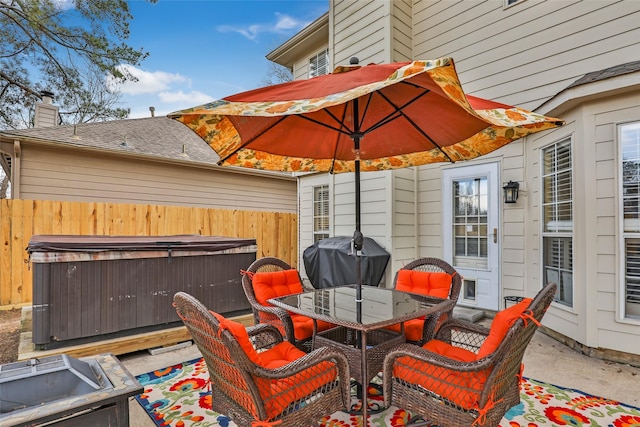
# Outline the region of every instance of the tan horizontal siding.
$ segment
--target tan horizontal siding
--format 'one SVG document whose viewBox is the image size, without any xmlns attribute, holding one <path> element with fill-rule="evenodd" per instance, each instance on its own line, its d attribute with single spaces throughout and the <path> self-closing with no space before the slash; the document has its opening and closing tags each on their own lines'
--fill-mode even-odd
<svg viewBox="0 0 640 427">
<path fill-rule="evenodd" d="M 466 92 L 530 109 L 534 109 L 585 74 L 615 65 L 640 59 L 640 9 L 636 1 L 553 1 L 527 0 L 505 9 L 502 0 L 493 0 L 486 2 L 419 2 L 414 5 L 414 53 L 421 58 L 452 56 Z"/>
<path fill-rule="evenodd" d="M 388 61 L 385 48 L 386 44 L 384 37 L 386 33 L 384 29 L 389 23 L 385 16 L 388 11 L 388 6 L 382 1 L 369 2 L 366 7 L 362 7 L 362 2 L 349 0 L 334 3 L 333 9 L 334 13 L 334 55 L 335 65 L 348 64 L 350 58 L 354 56 L 359 58 L 361 64 Z"/>
<path fill-rule="evenodd" d="M 175 205 L 221 208 L 293 212 L 297 210 L 296 181 L 221 171 L 190 166 L 174 165 L 107 156 L 98 157 L 72 151 L 25 147 L 21 159 L 21 176 L 19 197 L 23 199 L 89 201 Z"/>
</svg>

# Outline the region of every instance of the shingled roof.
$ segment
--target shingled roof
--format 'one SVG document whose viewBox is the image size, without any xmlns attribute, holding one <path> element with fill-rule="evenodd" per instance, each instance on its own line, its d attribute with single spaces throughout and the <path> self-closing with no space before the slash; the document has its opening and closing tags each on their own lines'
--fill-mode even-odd
<svg viewBox="0 0 640 427">
<path fill-rule="evenodd" d="M 577 86 L 602 80 L 622 75 L 640 71 L 640 61 L 635 61 L 614 66 L 601 70 L 588 73 L 581 77 L 566 88 L 567 89 Z"/>
<path fill-rule="evenodd" d="M 172 119 L 163 116 L 147 118 L 118 120 L 105 122 L 16 130 L 1 131 L 0 136 L 7 138 L 20 138 L 67 145 L 72 147 L 98 149 L 125 155 L 140 155 L 156 157 L 160 159 L 167 159 L 214 165 L 220 158 L 205 142 L 186 126 Z"/>
</svg>

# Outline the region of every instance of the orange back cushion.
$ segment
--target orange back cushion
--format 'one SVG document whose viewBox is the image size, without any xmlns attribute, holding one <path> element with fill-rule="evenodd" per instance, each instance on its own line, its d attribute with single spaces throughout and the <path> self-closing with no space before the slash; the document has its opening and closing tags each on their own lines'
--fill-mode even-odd
<svg viewBox="0 0 640 427">
<path fill-rule="evenodd" d="M 443 298 L 448 298 L 452 283 L 452 276 L 443 272 L 427 272 L 411 270 L 401 270 L 398 271 L 396 281 L 396 289 L 402 291 L 416 293 Z"/>
<path fill-rule="evenodd" d="M 216 312 L 210 311 L 210 312 L 220 323 L 220 328 L 229 331 L 234 337 L 241 347 L 244 352 L 252 362 L 260 365 L 263 363 L 260 354 L 255 349 L 250 340 L 247 332 L 245 326 L 240 323 L 234 321 L 226 318 Z"/>
<path fill-rule="evenodd" d="M 497 313 L 492 322 L 489 334 L 478 351 L 477 356 L 478 359 L 482 358 L 490 354 L 496 350 L 504 338 L 511 326 L 522 314 L 528 307 L 531 301 L 531 298 L 525 298 L 519 303 Z"/>
<path fill-rule="evenodd" d="M 270 306 L 267 300 L 273 298 L 303 292 L 303 288 L 297 270 L 292 269 L 273 272 L 258 272 L 254 274 L 252 280 L 253 288 L 256 299 L 261 305 Z"/>
</svg>

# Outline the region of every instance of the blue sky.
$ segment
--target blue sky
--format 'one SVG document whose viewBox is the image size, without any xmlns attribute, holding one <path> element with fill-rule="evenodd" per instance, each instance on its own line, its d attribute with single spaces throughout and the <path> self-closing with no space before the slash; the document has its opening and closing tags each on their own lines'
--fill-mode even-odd
<svg viewBox="0 0 640 427">
<path fill-rule="evenodd" d="M 128 43 L 133 47 L 145 49 L 150 54 L 139 67 L 129 69 L 138 78 L 138 82 L 126 84 L 120 87 L 122 98 L 119 106 L 131 108 L 130 118 L 150 117 L 149 107 L 154 105 L 156 115 L 164 115 L 170 112 L 197 105 L 232 94 L 262 86 L 269 69 L 266 55 L 328 10 L 328 0 L 298 0 L 280 1 L 258 0 L 159 0 L 155 5 L 141 0 L 129 1 L 130 9 L 134 18 L 130 27 L 131 33 Z"/>
</svg>

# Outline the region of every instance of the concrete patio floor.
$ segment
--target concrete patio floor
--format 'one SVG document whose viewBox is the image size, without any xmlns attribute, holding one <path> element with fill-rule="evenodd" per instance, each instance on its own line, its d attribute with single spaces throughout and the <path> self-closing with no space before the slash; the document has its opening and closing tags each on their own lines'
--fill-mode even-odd
<svg viewBox="0 0 640 427">
<path fill-rule="evenodd" d="M 640 407 L 640 368 L 593 358 L 583 355 L 541 332 L 537 331 L 525 354 L 524 361 L 525 365 L 524 376 L 564 387 L 576 389 L 587 393 L 620 401 L 627 404 Z M 143 351 L 119 356 L 119 358 L 134 376 L 199 357 L 200 353 L 195 345 L 190 346 L 152 356 L 148 351 Z M 132 427 L 151 427 L 155 425 L 134 398 L 130 399 L 130 419 Z"/>
</svg>

